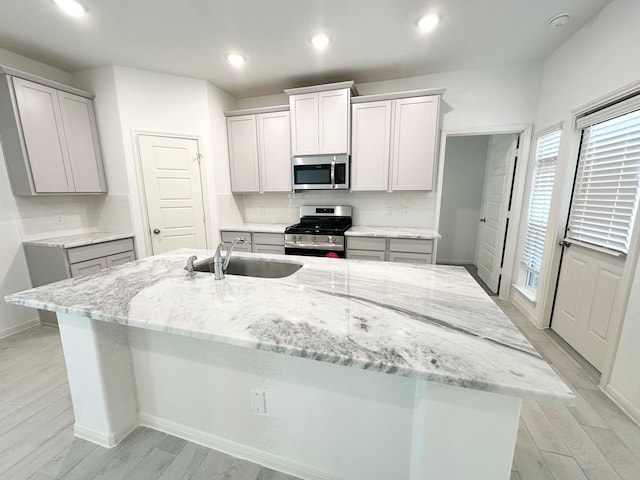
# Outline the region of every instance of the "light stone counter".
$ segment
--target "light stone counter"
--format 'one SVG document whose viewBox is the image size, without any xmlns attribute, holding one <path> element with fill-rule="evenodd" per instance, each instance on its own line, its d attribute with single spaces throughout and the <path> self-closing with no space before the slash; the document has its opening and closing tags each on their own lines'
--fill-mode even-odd
<svg viewBox="0 0 640 480">
<path fill-rule="evenodd" d="M 248 254 L 235 255 L 305 264 L 297 273 L 279 280 L 228 275 L 224 281 L 215 281 L 212 274 L 198 273 L 192 281 L 185 277 L 183 266 L 193 251 L 183 250 L 141 260 L 86 276 L 71 279 L 7 296 L 6 300 L 11 303 L 157 331 L 166 332 L 396 375 L 412 377 L 472 389 L 540 400 L 572 401 L 570 390 L 463 268 L 442 266 L 414 266 L 386 263 Z M 197 251 L 200 259 L 211 256 L 213 252 Z"/>
<path fill-rule="evenodd" d="M 23 244 L 35 246 L 58 247 L 67 249 L 82 246 L 112 241 L 134 237 L 134 233 L 118 233 L 96 232 L 71 235 L 24 241 Z"/>
<path fill-rule="evenodd" d="M 403 227 L 385 227 L 363 226 L 353 226 L 345 232 L 345 236 L 350 237 L 372 237 L 395 238 L 420 239 L 437 239 L 441 238 L 438 232 L 432 229 L 425 228 Z"/>
<path fill-rule="evenodd" d="M 265 233 L 275 233 L 284 234 L 285 228 L 289 225 L 279 224 L 265 224 L 251 223 L 242 224 L 226 225 L 220 227 L 220 231 L 240 231 L 244 232 Z"/>
</svg>

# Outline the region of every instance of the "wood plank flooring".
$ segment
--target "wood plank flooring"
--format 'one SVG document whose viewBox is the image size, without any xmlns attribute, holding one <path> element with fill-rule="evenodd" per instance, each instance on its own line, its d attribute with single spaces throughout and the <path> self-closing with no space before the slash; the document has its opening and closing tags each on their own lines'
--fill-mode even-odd
<svg viewBox="0 0 640 480">
<path fill-rule="evenodd" d="M 42 325 L 0 340 L 0 480 L 191 480 L 214 479 L 237 480 L 297 480 L 291 476 L 262 467 L 154 430 L 138 428 L 116 448 L 106 449 L 73 437 L 73 418 L 58 330 Z M 640 428 L 597 388 L 598 377 L 594 371 L 559 347 L 553 335 L 536 329 L 512 305 L 493 298 L 574 390 L 578 401 L 569 408 L 551 403 L 524 401 L 511 476 L 512 480 L 637 480 L 640 476 Z"/>
</svg>

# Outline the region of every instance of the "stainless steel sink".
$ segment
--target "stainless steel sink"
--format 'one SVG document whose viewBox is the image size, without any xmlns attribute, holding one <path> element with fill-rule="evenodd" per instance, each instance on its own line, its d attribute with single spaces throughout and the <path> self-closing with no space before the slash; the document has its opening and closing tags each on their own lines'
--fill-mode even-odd
<svg viewBox="0 0 640 480">
<path fill-rule="evenodd" d="M 283 278 L 291 275 L 301 268 L 303 264 L 292 262 L 287 262 L 259 259 L 239 258 L 233 257 L 224 273 L 227 275 L 235 275 L 268 278 Z M 213 258 L 209 258 L 194 264 L 194 271 L 210 273 L 214 273 L 214 263 Z"/>
</svg>

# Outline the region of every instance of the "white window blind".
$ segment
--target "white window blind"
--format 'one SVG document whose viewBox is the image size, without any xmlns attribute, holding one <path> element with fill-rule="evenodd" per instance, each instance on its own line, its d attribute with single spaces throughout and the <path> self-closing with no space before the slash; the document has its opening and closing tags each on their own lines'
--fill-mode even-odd
<svg viewBox="0 0 640 480">
<path fill-rule="evenodd" d="M 538 138 L 536 146 L 534 180 L 533 180 L 528 211 L 528 219 L 524 253 L 523 254 L 522 263 L 525 269 L 536 276 L 540 273 L 547 225 L 550 208 L 561 136 L 561 130 L 555 130 Z M 528 276 L 526 284 L 534 289 L 537 284 L 537 278 L 533 282 Z"/>
<path fill-rule="evenodd" d="M 638 196 L 640 188 L 640 110 L 636 110 L 586 127 L 583 132 L 567 233 L 567 237 L 573 239 L 624 253 L 628 251 L 630 237 L 638 204 Z"/>
</svg>

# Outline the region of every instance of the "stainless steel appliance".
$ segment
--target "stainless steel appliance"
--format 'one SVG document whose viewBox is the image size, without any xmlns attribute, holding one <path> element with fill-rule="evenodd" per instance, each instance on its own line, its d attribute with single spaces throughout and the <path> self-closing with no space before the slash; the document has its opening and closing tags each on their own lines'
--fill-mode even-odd
<svg viewBox="0 0 640 480">
<path fill-rule="evenodd" d="M 285 228 L 285 255 L 292 255 L 319 256 L 334 258 L 345 258 L 345 240 L 344 233 L 352 226 L 352 206 L 301 206 L 300 211 L 301 215 L 300 223 Z"/>
<path fill-rule="evenodd" d="M 314 155 L 312 156 L 295 156 L 292 160 L 293 190 L 299 190 L 349 189 L 349 173 L 350 168 L 348 155 Z"/>
</svg>

